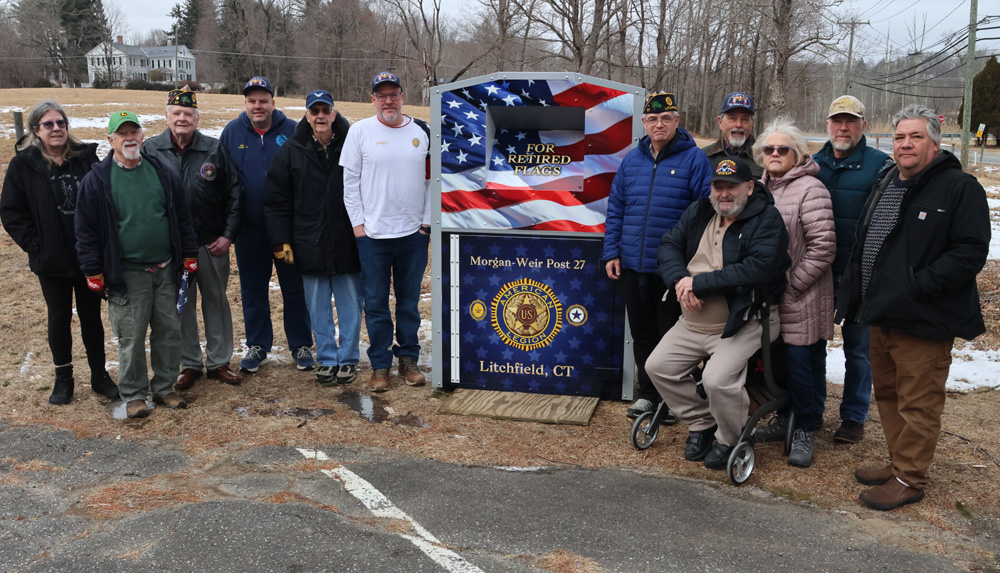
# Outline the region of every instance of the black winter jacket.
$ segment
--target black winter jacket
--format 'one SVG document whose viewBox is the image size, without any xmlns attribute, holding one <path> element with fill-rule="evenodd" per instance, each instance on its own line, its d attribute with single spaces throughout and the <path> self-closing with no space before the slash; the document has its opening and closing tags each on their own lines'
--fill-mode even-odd
<svg viewBox="0 0 1000 573">
<path fill-rule="evenodd" d="M 360 272 L 360 263 L 352 226 L 344 204 L 343 169 L 339 164 L 341 150 L 349 128 L 349 121 L 339 113 L 333 124 L 333 138 L 324 153 L 314 139 L 311 127 L 305 118 L 298 123 L 294 136 L 278 150 L 267 176 L 267 189 L 264 201 L 265 220 L 268 235 L 274 245 L 288 243 L 292 246 L 295 265 L 303 275 L 327 276 Z"/>
<path fill-rule="evenodd" d="M 723 268 L 717 271 L 701 274 L 693 278 L 693 292 L 700 298 L 716 295 L 725 295 L 730 312 L 722 337 L 727 338 L 736 334 L 765 301 L 774 304 L 779 302 L 787 284 L 785 274 L 790 265 L 787 230 L 771 194 L 763 184 L 755 180 L 755 187 L 743 211 L 726 231 L 723 241 Z M 690 276 L 686 267 L 696 252 L 704 232 L 715 213 L 709 198 L 703 198 L 689 207 L 675 227 L 662 237 L 658 253 L 659 273 L 665 284 L 671 288 L 682 278 Z"/>
<path fill-rule="evenodd" d="M 897 330 L 916 337 L 938 340 L 959 337 L 970 340 L 986 331 L 978 295 L 976 276 L 983 267 L 988 256 L 991 231 L 988 205 L 984 189 L 973 176 L 963 172 L 959 160 L 950 152 L 942 151 L 922 173 L 918 174 L 901 201 L 899 221 L 886 238 L 875 264 L 874 274 L 867 293 L 861 293 L 861 258 L 872 215 L 879 200 L 899 170 L 896 166 L 885 174 L 867 201 L 859 224 L 852 256 L 841 283 L 836 318 L 838 323 L 846 318 L 862 324 Z"/>
<path fill-rule="evenodd" d="M 104 160 L 94 166 L 80 184 L 75 221 L 77 241 L 77 251 L 81 269 L 86 276 L 104 275 L 105 285 L 112 294 L 123 296 L 127 295 L 121 259 L 122 250 L 117 233 L 117 214 L 110 188 L 110 174 L 114 159 L 111 151 Z M 142 160 L 150 162 L 157 172 L 164 194 L 168 216 L 175 281 L 179 284 L 183 258 L 197 257 L 198 249 L 187 203 L 179 178 L 169 169 L 157 160 L 143 153 Z"/>
<path fill-rule="evenodd" d="M 242 205 L 242 191 L 236 169 L 226 150 L 217 139 L 207 136 L 196 130 L 189 146 L 179 155 L 173 151 L 174 146 L 169 129 L 143 142 L 143 151 L 171 168 L 181 180 L 191 212 L 191 218 L 199 245 L 209 245 L 222 236 L 233 242 L 239 231 Z"/>
<path fill-rule="evenodd" d="M 37 146 L 31 145 L 19 152 L 11 160 L 7 169 L 0 199 L 0 218 L 4 227 L 18 245 L 28 254 L 30 271 L 40 275 L 67 278 L 82 276 L 76 254 L 67 250 L 67 245 L 74 241 L 65 241 L 62 223 L 50 185 L 50 176 L 48 163 Z M 67 160 L 73 173 L 81 180 L 97 161 L 96 144 L 74 145 Z"/>
</svg>

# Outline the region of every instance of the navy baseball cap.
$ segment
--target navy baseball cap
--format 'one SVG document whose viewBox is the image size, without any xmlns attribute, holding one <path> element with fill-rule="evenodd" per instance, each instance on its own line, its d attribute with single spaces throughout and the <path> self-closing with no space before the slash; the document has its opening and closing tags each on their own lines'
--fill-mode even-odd
<svg viewBox="0 0 1000 573">
<path fill-rule="evenodd" d="M 274 94 L 274 90 L 269 80 L 265 77 L 259 76 L 255 76 L 246 83 L 243 89 L 243 95 L 245 96 L 250 91 L 256 89 L 263 89 L 270 93 L 273 98 Z"/>
<path fill-rule="evenodd" d="M 310 108 L 317 103 L 325 103 L 333 107 L 334 105 L 334 101 L 330 92 L 323 90 L 314 90 L 307 95 L 306 100 L 306 107 Z"/>
<path fill-rule="evenodd" d="M 713 164 L 711 182 L 722 181 L 733 183 L 740 183 L 754 180 L 750 167 L 743 159 L 736 157 L 723 157 Z"/>
<path fill-rule="evenodd" d="M 735 109 L 746 109 L 752 116 L 754 113 L 754 98 L 745 92 L 734 92 L 727 95 L 721 107 L 720 115 L 728 111 Z"/>
<path fill-rule="evenodd" d="M 374 93 L 377 87 L 385 83 L 389 83 L 398 86 L 402 91 L 402 86 L 398 76 L 388 71 L 384 71 L 373 77 L 371 84 L 372 93 Z"/>
</svg>

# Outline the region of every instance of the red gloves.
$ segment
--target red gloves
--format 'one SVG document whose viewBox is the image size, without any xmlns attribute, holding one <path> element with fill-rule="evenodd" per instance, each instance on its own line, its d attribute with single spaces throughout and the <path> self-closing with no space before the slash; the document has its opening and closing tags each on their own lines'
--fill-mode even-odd
<svg viewBox="0 0 1000 573">
<path fill-rule="evenodd" d="M 193 273 L 198 271 L 198 265 L 197 258 L 183 258 L 183 265 L 184 269 L 188 271 L 189 273 Z"/>
<path fill-rule="evenodd" d="M 87 284 L 89 289 L 96 292 L 100 292 L 104 290 L 104 274 L 100 274 L 95 276 L 85 276 Z"/>
</svg>

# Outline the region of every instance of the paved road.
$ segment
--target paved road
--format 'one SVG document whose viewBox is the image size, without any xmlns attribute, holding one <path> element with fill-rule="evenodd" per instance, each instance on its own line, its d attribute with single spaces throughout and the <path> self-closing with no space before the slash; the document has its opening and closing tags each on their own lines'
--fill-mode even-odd
<svg viewBox="0 0 1000 573">
<path fill-rule="evenodd" d="M 452 465 L 379 451 L 327 446 L 305 449 L 271 446 L 240 450 L 226 448 L 193 457 L 162 444 L 74 438 L 73 434 L 39 426 L 13 427 L 0 421 L 0 571 L 25 572 L 239 571 L 244 572 L 384 571 L 509 572 L 552 570 L 539 556 L 561 556 L 573 571 L 588 565 L 592 571 L 958 571 L 954 558 L 906 550 L 875 540 L 872 530 L 908 526 L 897 521 L 830 512 L 777 500 L 757 488 L 740 488 L 612 470 L 517 471 Z"/>
</svg>

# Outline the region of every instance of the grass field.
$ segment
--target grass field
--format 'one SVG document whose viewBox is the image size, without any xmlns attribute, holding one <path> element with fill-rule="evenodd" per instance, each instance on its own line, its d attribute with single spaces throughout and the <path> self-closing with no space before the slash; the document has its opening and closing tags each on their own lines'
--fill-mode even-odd
<svg viewBox="0 0 1000 573">
<path fill-rule="evenodd" d="M 831 383 L 824 428 L 817 433 L 816 461 L 809 470 L 787 466 L 777 443 L 757 446 L 757 467 L 746 488 L 730 488 L 725 475 L 682 460 L 686 430 L 682 425 L 662 429 L 656 445 L 639 453 L 627 442 L 630 423 L 624 416 L 626 403 L 602 401 L 588 427 L 567 427 L 440 415 L 436 412 L 445 394 L 428 387 L 408 388 L 395 381 L 391 390 L 374 401 L 388 411 L 386 422 L 368 422 L 344 404 L 364 397 L 360 382 L 346 388 L 321 388 L 310 373 L 298 373 L 291 364 L 281 329 L 281 299 L 272 289 L 273 318 L 276 328 L 275 358 L 237 388 L 202 379 L 187 395 L 191 407 L 184 411 L 156 411 L 145 421 L 114 420 L 102 400 L 88 390 L 85 355 L 76 329 L 77 394 L 71 406 L 51 407 L 46 400 L 51 389 L 52 369 L 45 333 L 46 313 L 36 278 L 28 270 L 26 257 L 5 233 L 0 234 L 0 274 L 4 283 L 0 302 L 0 418 L 14 424 L 45 424 L 71 430 L 80 436 L 147 441 L 220 461 L 240 450 L 264 444 L 310 447 L 324 443 L 374 447 L 466 465 L 620 468 L 658 475 L 672 475 L 719 484 L 720 494 L 774 497 L 823 510 L 857 515 L 863 533 L 916 550 L 948 554 L 964 569 L 981 569 L 996 565 L 1000 534 L 1000 431 L 1000 393 L 987 389 L 965 394 L 949 393 L 943 420 L 944 425 L 926 501 L 885 515 L 863 509 L 856 500 L 861 487 L 851 477 L 855 466 L 884 463 L 886 454 L 876 408 L 872 408 L 865 441 L 853 446 L 835 446 L 832 441 L 842 387 Z M 38 100 L 52 97 L 67 107 L 73 133 L 84 140 L 103 141 L 107 115 L 122 108 L 138 112 L 149 136 L 163 131 L 164 93 L 99 90 L 26 89 L 0 91 L 0 177 L 13 153 L 12 110 L 28 111 Z M 979 279 L 990 332 L 976 341 L 979 348 L 996 350 L 1000 345 L 1000 270 L 993 260 Z M 199 95 L 202 128 L 213 133 L 244 109 L 241 95 Z M 229 289 L 237 341 L 244 339 L 236 261 Z M 353 121 L 372 114 L 369 103 L 338 103 L 337 109 Z M 278 106 L 296 119 L 304 112 L 302 98 L 278 98 Z M 994 200 L 1000 198 L 1000 176 L 995 172 L 981 174 Z M 106 324 L 108 361 L 117 360 L 116 345 Z M 311 418 L 295 412 L 329 408 L 333 414 Z M 429 109 L 408 107 L 407 112 L 428 119 Z M 429 297 L 421 306 L 425 321 L 430 319 Z"/>
</svg>

